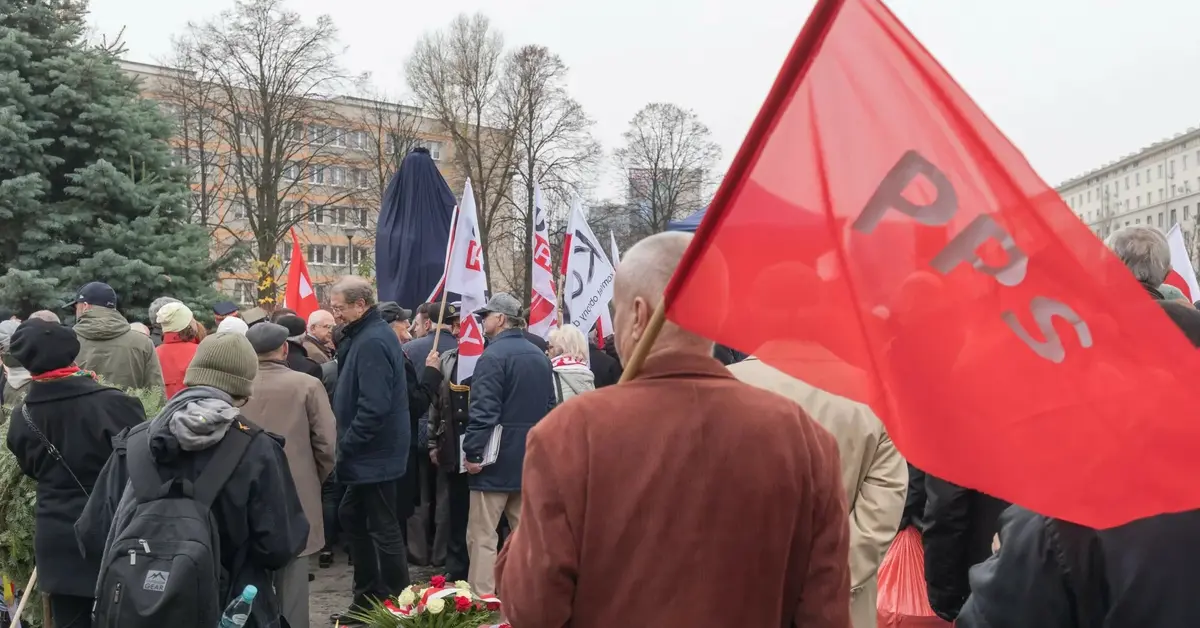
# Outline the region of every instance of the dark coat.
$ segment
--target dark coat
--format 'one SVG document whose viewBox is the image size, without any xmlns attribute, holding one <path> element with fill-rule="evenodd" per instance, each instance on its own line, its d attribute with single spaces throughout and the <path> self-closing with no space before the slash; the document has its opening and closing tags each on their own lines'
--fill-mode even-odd
<svg viewBox="0 0 1200 628">
<path fill-rule="evenodd" d="M 286 358 L 286 364 L 291 370 L 309 375 L 320 381 L 324 381 L 322 369 L 319 363 L 309 358 L 303 344 L 291 340 L 287 340 L 288 352 Z"/>
<path fill-rule="evenodd" d="M 594 384 L 596 389 L 619 383 L 623 370 L 620 362 L 609 356 L 604 350 L 592 345 L 589 349 L 589 366 L 594 376 Z"/>
<path fill-rule="evenodd" d="M 522 329 L 521 331 L 524 338 L 540 350 L 543 354 L 547 352 L 549 347 L 547 341 L 543 338 L 530 332 L 526 329 Z"/>
<path fill-rule="evenodd" d="M 413 435 L 410 422 L 404 355 L 396 335 L 373 306 L 358 320 L 345 326 L 343 338 L 338 346 L 338 381 L 333 402 L 338 428 L 337 481 L 344 484 L 370 484 L 398 479 L 406 473 Z"/>
<path fill-rule="evenodd" d="M 557 403 L 550 361 L 544 353 L 525 339 L 521 330 L 507 330 L 495 336 L 485 349 L 475 367 L 471 387 L 469 419 L 463 446 L 468 462 L 481 463 L 489 439 L 496 428 L 503 426 L 496 463 L 487 466 L 479 473 L 471 476 L 469 483 L 472 490 L 500 492 L 516 492 L 521 490 L 521 476 L 527 434 Z"/>
<path fill-rule="evenodd" d="M 1002 515 L 1001 548 L 997 555 L 970 570 L 971 595 L 955 623 L 963 628 L 1086 628 L 1101 626 L 1112 628 L 1191 628 L 1200 616 L 1200 597 L 1194 593 L 1194 570 L 1200 559 L 1200 542 L 1195 531 L 1200 528 L 1200 510 L 1154 516 L 1111 529 L 1098 531 L 1051 519 L 1019 507 L 1011 507 Z"/>
<path fill-rule="evenodd" d="M 73 376 L 44 382 L 31 382 L 24 405 L 32 421 L 58 451 L 71 471 L 54 458 L 24 419 L 21 408 L 15 408 L 6 443 L 25 474 L 37 481 L 35 552 L 39 573 L 39 588 L 49 593 L 85 597 L 93 597 L 99 569 L 99 555 L 90 560 L 82 558 L 75 542 L 74 524 L 84 510 L 88 497 L 72 477 L 72 472 L 90 493 L 112 452 L 112 438 L 127 428 L 140 424 L 146 419 L 141 403 L 117 389 L 105 386 L 86 376 Z"/>
<path fill-rule="evenodd" d="M 252 609 L 252 623 L 257 628 L 277 628 L 280 624 L 280 605 L 273 586 L 273 573 L 285 567 L 301 553 L 308 540 L 309 526 L 297 493 L 280 439 L 239 418 L 252 435 L 251 442 L 229 481 L 218 495 L 212 510 L 219 528 L 221 563 L 231 576 L 231 596 L 243 590 L 246 585 L 255 585 L 259 592 Z M 117 510 L 127 486 L 126 446 L 129 435 L 154 427 L 150 441 L 151 451 L 162 475 L 196 480 L 212 458 L 215 447 L 186 453 L 166 426 L 156 421 L 136 426 L 113 440 L 114 451 L 97 482 L 95 490 L 75 528 L 78 545 L 89 559 L 98 562 L 103 554 L 112 523 L 123 514 Z"/>
<path fill-rule="evenodd" d="M 924 531 L 925 527 L 924 513 L 927 499 L 925 483 L 926 474 L 911 463 L 907 465 L 908 471 L 908 484 L 905 503 L 899 528 L 901 530 L 913 525 L 919 531 Z"/>
<path fill-rule="evenodd" d="M 930 475 L 925 474 L 926 499 L 923 543 L 925 554 L 925 574 L 930 605 L 938 616 L 952 622 L 969 595 L 968 572 L 971 567 L 982 562 L 992 555 L 992 539 L 999 530 L 999 517 L 1008 504 L 985 494 L 958 486 Z"/>
</svg>

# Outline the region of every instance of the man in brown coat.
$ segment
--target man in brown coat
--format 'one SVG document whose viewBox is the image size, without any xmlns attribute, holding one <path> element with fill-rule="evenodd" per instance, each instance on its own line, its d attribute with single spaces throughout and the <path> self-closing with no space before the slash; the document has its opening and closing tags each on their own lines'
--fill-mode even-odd
<svg viewBox="0 0 1200 628">
<path fill-rule="evenodd" d="M 286 362 L 289 331 L 283 326 L 268 322 L 261 322 L 248 330 L 245 335 L 259 356 L 259 368 L 253 383 L 253 395 L 241 411 L 244 416 L 265 430 L 284 437 L 286 458 L 309 526 L 308 542 L 298 558 L 276 575 L 276 586 L 283 615 L 292 628 L 307 628 L 309 624 L 308 583 L 308 556 L 321 550 L 324 538 L 321 484 L 333 471 L 335 459 L 336 423 L 325 389 L 317 379 L 289 368 Z"/>
<path fill-rule="evenodd" d="M 851 615 L 854 628 L 875 628 L 877 620 L 878 569 L 898 530 L 906 499 L 908 476 L 906 464 L 888 435 L 882 423 L 868 406 L 814 387 L 770 366 L 752 356 L 727 368 L 741 381 L 782 395 L 797 402 L 811 416 L 832 433 L 837 441 L 842 465 L 842 481 L 849 503 Z"/>
<path fill-rule="evenodd" d="M 529 432 L 524 469 L 522 518 L 497 563 L 498 591 L 511 624 L 525 628 L 610 628 L 614 626 L 715 626 L 843 628 L 850 627 L 847 508 L 835 439 L 792 401 L 737 381 L 712 355 L 712 343 L 667 322 L 635 380 L 576 397 L 557 408 Z M 638 242 L 623 258 L 614 286 L 616 344 L 620 355 L 628 357 L 644 334 L 668 281 L 692 236 L 665 232 Z"/>
</svg>

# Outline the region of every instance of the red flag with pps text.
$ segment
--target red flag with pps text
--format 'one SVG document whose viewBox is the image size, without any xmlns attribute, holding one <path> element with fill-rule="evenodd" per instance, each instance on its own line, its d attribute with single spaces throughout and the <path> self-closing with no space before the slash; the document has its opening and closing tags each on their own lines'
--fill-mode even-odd
<svg viewBox="0 0 1200 628">
<path fill-rule="evenodd" d="M 669 319 L 696 333 L 750 354 L 810 384 L 868 404 L 880 415 L 901 452 L 919 469 L 1048 515 L 1096 527 L 1110 527 L 1145 516 L 1200 507 L 1196 442 L 1200 442 L 1200 423 L 1190 414 L 1200 400 L 1193 374 L 1200 372 L 1200 356 L 1123 266 L 1080 221 L 906 28 L 877 0 L 820 0 L 802 32 L 664 296 Z"/>
<path fill-rule="evenodd" d="M 307 321 L 309 316 L 320 307 L 303 254 L 299 241 L 293 228 L 291 232 L 292 244 L 292 254 L 289 264 L 288 279 L 285 289 L 284 306 L 297 312 L 297 315 Z"/>
</svg>

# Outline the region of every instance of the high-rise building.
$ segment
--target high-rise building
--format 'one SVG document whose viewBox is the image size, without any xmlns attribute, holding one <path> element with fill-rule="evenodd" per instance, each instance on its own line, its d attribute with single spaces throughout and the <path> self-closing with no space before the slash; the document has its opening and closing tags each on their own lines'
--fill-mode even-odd
<svg viewBox="0 0 1200 628">
<path fill-rule="evenodd" d="M 283 127 L 277 122 L 262 122 L 265 112 L 275 110 L 255 104 L 252 97 L 233 99 L 220 86 L 198 82 L 182 71 L 155 65 L 122 61 L 123 70 L 138 79 L 142 96 L 156 103 L 177 122 L 172 142 L 177 163 L 190 171 L 192 219 L 210 229 L 214 261 L 239 248 L 249 253 L 243 259 L 256 261 L 260 244 L 272 246 L 277 265 L 272 270 L 280 285 L 277 292 L 281 299 L 293 248 L 288 231 L 293 227 L 299 239 L 320 301 L 327 304 L 329 284 L 348 273 L 373 274 L 374 240 L 380 206 L 388 183 L 399 162 L 414 146 L 426 147 L 457 196 L 465 179 L 454 166 L 453 144 L 435 120 L 423 116 L 419 110 L 404 105 L 352 97 L 299 101 L 278 108 L 291 117 Z M 244 260 L 220 275 L 219 288 L 243 306 L 257 301 L 258 263 Z M 286 129 L 285 137 L 262 138 L 263 129 Z"/>
<path fill-rule="evenodd" d="M 1178 222 L 1194 255 L 1197 220 L 1200 216 L 1200 129 L 1190 128 L 1185 132 L 1179 133 L 1061 184 L 1056 190 L 1072 210 L 1099 237 L 1104 238 L 1121 227 L 1136 225 L 1151 225 L 1165 232 Z"/>
</svg>

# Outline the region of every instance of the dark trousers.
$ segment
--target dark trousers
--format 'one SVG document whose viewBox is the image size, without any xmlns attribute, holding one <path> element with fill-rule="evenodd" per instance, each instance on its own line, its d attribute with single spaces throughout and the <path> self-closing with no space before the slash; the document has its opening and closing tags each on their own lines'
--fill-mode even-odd
<svg viewBox="0 0 1200 628">
<path fill-rule="evenodd" d="M 397 480 L 379 483 L 348 485 L 340 507 L 341 529 L 351 537 L 351 552 L 354 562 L 354 605 L 365 608 L 368 599 L 382 600 L 398 594 L 410 584 L 407 561 L 407 549 L 397 505 Z"/>
<path fill-rule="evenodd" d="M 332 476 L 323 483 L 321 493 L 322 499 L 323 521 L 325 538 L 324 543 L 324 549 L 330 551 L 334 550 L 339 538 L 341 528 L 339 516 L 339 511 L 345 492 L 345 486 L 335 481 Z"/>
<path fill-rule="evenodd" d="M 447 486 L 447 499 L 449 513 L 446 560 L 445 564 L 447 572 L 453 580 L 467 580 L 470 565 L 467 544 L 467 532 L 470 509 L 470 492 L 467 473 L 458 473 L 453 469 L 443 475 Z"/>
<path fill-rule="evenodd" d="M 90 597 L 83 597 L 51 594 L 49 597 L 52 621 L 55 628 L 90 628 L 92 624 L 91 614 L 94 603 L 94 599 Z"/>
<path fill-rule="evenodd" d="M 426 452 L 422 450 L 412 450 L 409 455 L 414 456 L 416 476 L 415 496 L 418 500 L 413 513 L 407 522 L 407 537 L 410 561 L 418 565 L 438 565 L 433 552 L 433 521 L 434 495 L 432 490 L 432 466 Z M 444 564 L 443 556 L 440 564 Z"/>
</svg>

